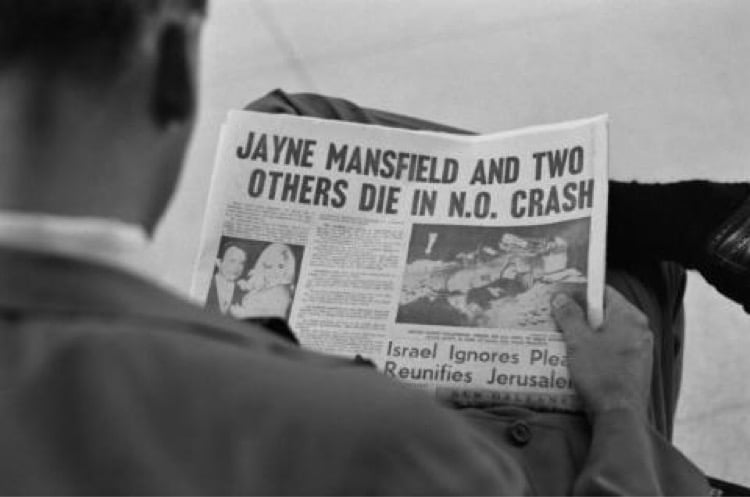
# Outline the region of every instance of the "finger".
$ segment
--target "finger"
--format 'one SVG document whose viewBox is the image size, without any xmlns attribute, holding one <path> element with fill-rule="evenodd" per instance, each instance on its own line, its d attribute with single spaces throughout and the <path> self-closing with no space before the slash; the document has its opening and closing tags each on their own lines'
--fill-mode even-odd
<svg viewBox="0 0 750 497">
<path fill-rule="evenodd" d="M 587 322 L 584 312 L 578 304 L 566 294 L 562 293 L 558 293 L 552 297 L 552 313 L 555 320 L 562 331 L 566 339 L 575 339 L 592 332 Z"/>
</svg>

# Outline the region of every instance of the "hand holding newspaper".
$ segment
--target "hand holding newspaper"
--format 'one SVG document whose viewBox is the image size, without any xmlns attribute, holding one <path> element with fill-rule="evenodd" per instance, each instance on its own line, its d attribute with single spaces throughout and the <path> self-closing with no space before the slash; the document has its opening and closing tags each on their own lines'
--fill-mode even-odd
<svg viewBox="0 0 750 497">
<path fill-rule="evenodd" d="M 358 354 L 372 360 L 384 374 L 432 392 L 437 398 L 465 405 L 514 404 L 567 411 L 580 409 L 567 372 L 565 344 L 551 316 L 550 297 L 559 291 L 571 294 L 587 307 L 590 324 L 597 327 L 602 322 L 607 200 L 607 116 L 480 136 L 466 136 L 413 131 L 308 118 L 236 111 L 230 113 L 221 135 L 192 289 L 193 296 L 208 308 L 239 318 L 276 316 L 287 319 L 302 345 L 323 352 L 352 357 Z"/>
</svg>

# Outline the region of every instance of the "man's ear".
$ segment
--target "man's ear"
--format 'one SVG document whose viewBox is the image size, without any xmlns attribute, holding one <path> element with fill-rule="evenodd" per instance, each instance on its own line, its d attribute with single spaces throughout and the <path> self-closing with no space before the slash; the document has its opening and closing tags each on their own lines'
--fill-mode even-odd
<svg viewBox="0 0 750 497">
<path fill-rule="evenodd" d="M 193 77 L 188 54 L 187 37 L 185 28 L 173 22 L 165 26 L 159 38 L 157 50 L 158 57 L 155 77 L 154 90 L 152 96 L 152 112 L 154 120 L 159 127 L 164 128 L 174 123 L 179 124 L 184 123 L 192 117 L 195 111 L 196 99 Z"/>
</svg>

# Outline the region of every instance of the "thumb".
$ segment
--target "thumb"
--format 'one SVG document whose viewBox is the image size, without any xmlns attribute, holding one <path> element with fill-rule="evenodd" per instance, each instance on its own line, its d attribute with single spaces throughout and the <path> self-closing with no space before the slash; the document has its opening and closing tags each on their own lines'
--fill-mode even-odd
<svg viewBox="0 0 750 497">
<path fill-rule="evenodd" d="M 581 308 L 574 300 L 564 293 L 558 293 L 552 297 L 552 313 L 555 320 L 562 331 L 566 341 L 575 340 L 581 338 L 592 331 L 586 319 L 584 312 Z"/>
</svg>

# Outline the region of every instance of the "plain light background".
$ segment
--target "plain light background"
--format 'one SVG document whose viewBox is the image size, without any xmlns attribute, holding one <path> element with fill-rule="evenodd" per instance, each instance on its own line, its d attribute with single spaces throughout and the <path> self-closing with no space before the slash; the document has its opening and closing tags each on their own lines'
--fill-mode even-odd
<svg viewBox="0 0 750 497">
<path fill-rule="evenodd" d="M 660 181 L 699 178 L 747 181 L 750 169 L 750 1 L 724 1 L 438 0 L 213 0 L 204 36 L 200 118 L 177 196 L 157 235 L 153 252 L 165 283 L 187 293 L 198 241 L 220 124 L 227 113 L 278 87 L 291 91 L 317 92 L 351 99 L 363 105 L 413 115 L 482 132 L 489 132 L 608 113 L 611 119 L 610 165 L 612 178 Z M 691 275 L 686 304 L 688 316 L 686 367 L 675 435 L 675 443 L 706 472 L 750 486 L 750 318 L 697 277 Z"/>
</svg>

